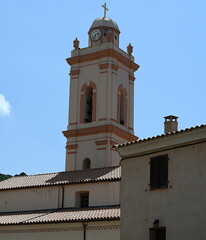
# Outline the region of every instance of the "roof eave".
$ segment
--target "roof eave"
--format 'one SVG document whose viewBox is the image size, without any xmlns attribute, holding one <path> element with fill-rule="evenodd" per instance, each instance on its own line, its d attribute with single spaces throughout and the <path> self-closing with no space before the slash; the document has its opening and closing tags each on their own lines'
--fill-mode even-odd
<svg viewBox="0 0 206 240">
<path fill-rule="evenodd" d="M 195 128 L 189 131 L 178 132 L 174 134 L 170 134 L 152 138 L 146 139 L 148 140 L 137 141 L 130 144 L 120 145 L 122 146 L 116 146 L 116 149 L 120 155 L 122 159 L 133 158 L 131 157 L 146 155 L 156 151 L 162 151 L 177 147 L 181 147 L 187 145 L 194 144 L 206 141 L 206 129 L 205 127 L 203 128 Z"/>
</svg>

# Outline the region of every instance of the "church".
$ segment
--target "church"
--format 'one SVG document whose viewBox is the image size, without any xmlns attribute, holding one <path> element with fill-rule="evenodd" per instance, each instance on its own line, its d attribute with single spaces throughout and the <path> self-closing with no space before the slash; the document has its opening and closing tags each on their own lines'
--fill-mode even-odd
<svg viewBox="0 0 206 240">
<path fill-rule="evenodd" d="M 104 15 L 94 20 L 88 30 L 88 46 L 80 49 L 80 41 L 76 38 L 73 42 L 73 49 L 70 56 L 66 60 L 70 68 L 70 91 L 68 125 L 63 134 L 66 139 L 66 148 L 65 171 L 61 172 L 15 177 L 0 182 L 0 239 L 11 240 L 67 239 L 78 240 L 120 240 L 136 239 L 147 240 L 201 240 L 206 239 L 205 227 L 206 223 L 206 193 L 204 184 L 206 180 L 206 124 L 179 131 L 177 117 L 171 115 L 164 118 L 165 133 L 145 139 L 139 139 L 134 134 L 134 91 L 135 73 L 139 67 L 135 62 L 132 53 L 134 48 L 129 44 L 126 52 L 119 47 L 120 31 L 117 23 L 106 16 L 107 9 L 104 3 Z"/>
<path fill-rule="evenodd" d="M 134 83 L 135 79 L 134 72 L 138 70 L 139 65 L 135 63 L 132 55 L 133 47 L 129 44 L 126 52 L 119 48 L 120 30 L 116 22 L 106 16 L 106 3 L 104 7 L 104 16 L 94 20 L 88 31 L 88 46 L 80 49 L 78 39 L 74 39 L 74 48 L 71 52 L 71 56 L 65 60 L 70 66 L 70 94 L 68 127 L 63 133 L 66 139 L 66 157 L 65 172 L 50 173 L 11 178 L 0 183 L 0 239 L 51 239 L 100 239 L 109 239 L 113 240 L 120 239 L 120 182 L 121 176 L 120 157 L 116 150 L 111 147 L 114 145 L 139 139 L 134 135 L 133 125 L 134 111 Z"/>
</svg>

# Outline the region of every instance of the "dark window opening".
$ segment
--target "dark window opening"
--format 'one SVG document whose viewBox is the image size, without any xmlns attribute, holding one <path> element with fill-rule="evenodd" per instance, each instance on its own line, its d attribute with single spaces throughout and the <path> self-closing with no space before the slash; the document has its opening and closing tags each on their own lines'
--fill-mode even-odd
<svg viewBox="0 0 206 240">
<path fill-rule="evenodd" d="M 85 123 L 92 122 L 92 112 L 93 108 L 92 110 L 93 104 L 93 91 L 92 87 L 88 87 L 85 92 L 85 105 L 84 120 Z"/>
<path fill-rule="evenodd" d="M 123 125 L 124 125 L 124 120 L 120 120 L 120 124 Z"/>
<path fill-rule="evenodd" d="M 166 240 L 166 229 L 165 227 L 162 227 L 158 228 L 151 228 L 150 230 L 149 239 L 152 240 Z"/>
<path fill-rule="evenodd" d="M 81 192 L 76 192 L 75 195 L 75 207 L 78 208 L 85 208 L 89 206 L 89 192 L 87 191 L 79 191 Z"/>
<path fill-rule="evenodd" d="M 125 110 L 126 105 L 125 107 L 126 103 L 126 98 L 124 93 L 122 91 L 120 98 L 120 123 L 121 125 L 125 125 L 125 112 L 126 108 Z"/>
<path fill-rule="evenodd" d="M 163 188 L 168 187 L 168 155 L 161 155 L 163 156 L 152 157 L 150 163 L 150 188 L 152 189 L 159 188 Z"/>
<path fill-rule="evenodd" d="M 89 192 L 84 192 L 86 193 L 80 193 L 80 208 L 85 208 L 89 206 Z"/>
<path fill-rule="evenodd" d="M 91 162 L 89 158 L 85 158 L 87 159 L 84 159 L 83 164 L 83 169 L 90 169 L 91 167 Z"/>
</svg>

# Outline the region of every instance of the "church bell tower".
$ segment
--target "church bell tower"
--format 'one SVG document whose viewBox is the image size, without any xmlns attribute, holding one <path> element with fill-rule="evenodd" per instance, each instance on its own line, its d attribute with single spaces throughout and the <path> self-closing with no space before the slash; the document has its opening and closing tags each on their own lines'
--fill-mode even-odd
<svg viewBox="0 0 206 240">
<path fill-rule="evenodd" d="M 120 158 L 117 152 L 112 149 L 112 145 L 129 141 L 137 140 L 137 137 L 133 135 L 134 101 L 134 73 L 139 67 L 134 61 L 132 54 L 132 46 L 129 44 L 126 52 L 119 48 L 119 41 L 120 31 L 118 25 L 111 19 L 106 16 L 107 7 L 105 3 L 104 8 L 104 16 L 94 20 L 88 32 L 88 47 L 80 49 L 77 37 L 74 41 L 74 48 L 71 53 L 71 57 L 66 59 L 68 64 L 71 66 L 70 73 L 70 89 L 69 112 L 69 118 L 67 130 L 62 132 L 67 139 L 66 148 L 66 171 L 115 166 L 119 165 Z"/>
</svg>

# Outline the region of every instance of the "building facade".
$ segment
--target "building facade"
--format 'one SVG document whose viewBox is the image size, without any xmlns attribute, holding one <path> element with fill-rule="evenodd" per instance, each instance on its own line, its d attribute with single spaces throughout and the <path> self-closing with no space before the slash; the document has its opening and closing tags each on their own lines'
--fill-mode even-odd
<svg viewBox="0 0 206 240">
<path fill-rule="evenodd" d="M 111 167 L 109 168 L 94 169 L 37 175 L 21 177 L 14 177 L 0 183 L 0 239 L 23 239 L 68 239 L 97 239 L 103 239 L 106 237 L 109 239 L 119 239 L 120 216 L 119 195 L 119 188 L 121 173 L 120 167 Z"/>
<path fill-rule="evenodd" d="M 206 219 L 206 191 L 204 185 L 206 178 L 206 125 L 202 125 L 194 128 L 166 133 L 160 136 L 154 137 L 125 144 L 119 145 L 117 149 L 122 158 L 121 203 L 121 240 L 131 239 L 152 240 L 179 240 L 184 239 L 191 240 L 206 239 L 206 233 L 205 229 Z M 176 124 L 176 117 L 168 116 L 172 122 L 171 126 L 165 126 L 165 129 L 173 129 Z"/>
</svg>

